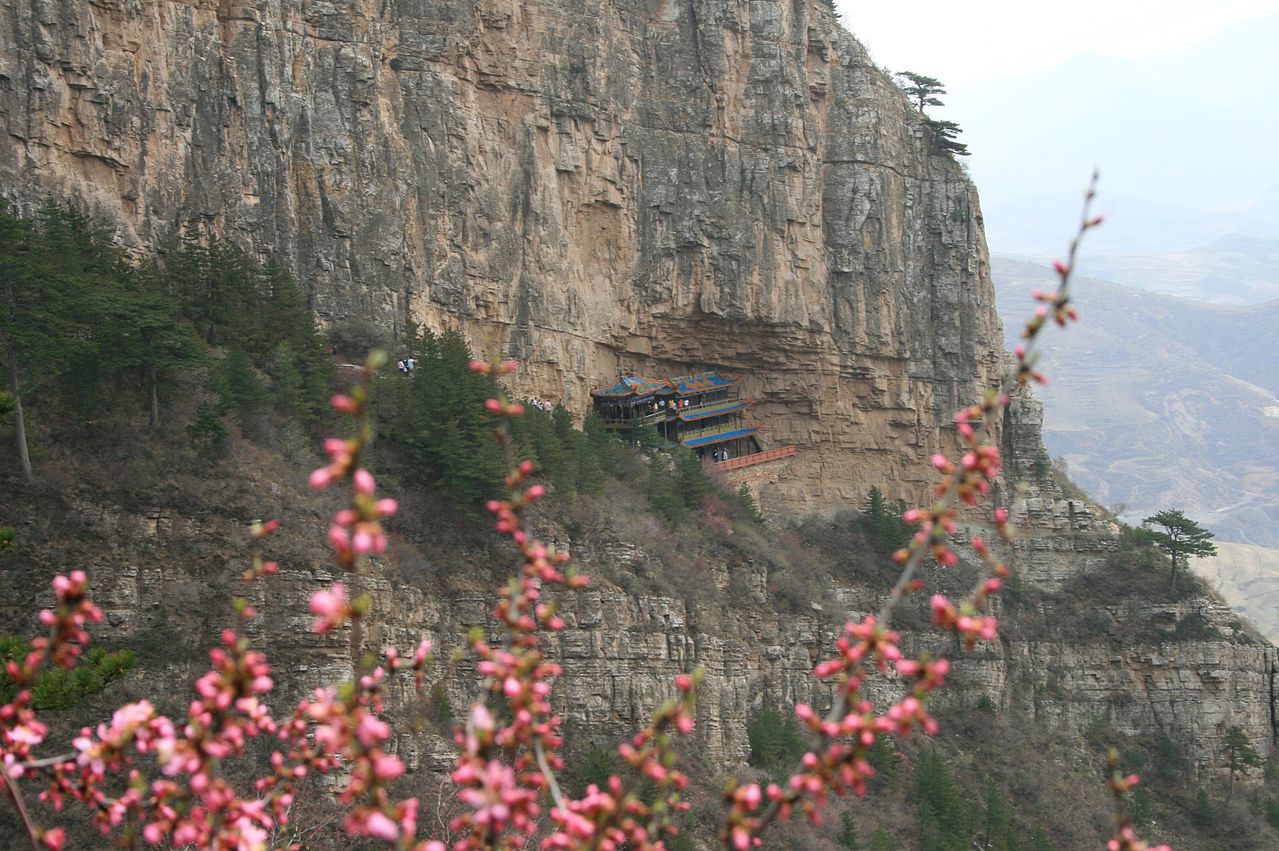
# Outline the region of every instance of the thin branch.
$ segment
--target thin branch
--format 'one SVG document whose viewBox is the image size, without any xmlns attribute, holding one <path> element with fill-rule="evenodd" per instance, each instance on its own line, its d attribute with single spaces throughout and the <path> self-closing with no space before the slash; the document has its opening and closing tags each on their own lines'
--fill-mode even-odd
<svg viewBox="0 0 1279 851">
<path fill-rule="evenodd" d="M 14 803 L 30 839 L 34 851 L 41 851 L 41 843 L 38 830 L 32 821 L 23 799 L 20 791 L 4 768 L 0 768 L 0 778 Z"/>
</svg>

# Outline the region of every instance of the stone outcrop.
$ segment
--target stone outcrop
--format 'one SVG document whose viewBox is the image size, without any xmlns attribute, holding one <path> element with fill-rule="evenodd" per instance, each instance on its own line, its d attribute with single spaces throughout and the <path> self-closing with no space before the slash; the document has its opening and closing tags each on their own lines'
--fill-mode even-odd
<svg viewBox="0 0 1279 851">
<path fill-rule="evenodd" d="M 771 445 L 796 444 L 801 451 L 760 494 L 766 505 L 827 509 L 859 499 L 875 483 L 892 496 L 923 497 L 926 458 L 942 444 L 949 417 L 997 370 L 1002 346 L 976 194 L 961 167 L 935 152 L 917 112 L 822 4 L 773 0 L 622 0 L 587 5 L 571 0 L 329 0 L 91 0 L 0 4 L 0 193 L 28 205 L 50 194 L 70 196 L 116 222 L 123 242 L 147 250 L 186 230 L 218 233 L 282 264 L 304 282 L 317 315 L 328 324 L 370 320 L 397 332 L 407 320 L 463 328 L 478 352 L 514 356 L 528 364 L 516 389 L 586 410 L 589 389 L 627 366 L 664 375 L 708 366 L 742 374 Z"/>
</svg>

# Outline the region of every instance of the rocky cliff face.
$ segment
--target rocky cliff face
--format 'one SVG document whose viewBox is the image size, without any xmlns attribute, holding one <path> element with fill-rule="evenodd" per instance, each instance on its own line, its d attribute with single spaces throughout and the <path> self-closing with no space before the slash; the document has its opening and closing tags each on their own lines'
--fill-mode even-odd
<svg viewBox="0 0 1279 851">
<path fill-rule="evenodd" d="M 627 366 L 663 374 L 710 366 L 739 373 L 759 405 L 767 445 L 797 444 L 801 452 L 763 492 L 764 501 L 817 509 L 860 498 L 872 483 L 903 497 L 922 495 L 924 460 L 939 446 L 948 417 L 998 368 L 1001 344 L 976 193 L 954 160 L 933 154 L 918 116 L 861 47 L 817 4 L 771 0 L 619 0 L 615 2 L 480 0 L 92 0 L 0 4 L 0 189 L 25 204 L 51 193 L 70 195 L 117 221 L 124 241 L 145 249 L 189 228 L 219 233 L 282 263 L 306 284 L 315 311 L 328 324 L 366 318 L 397 331 L 406 320 L 464 328 L 479 352 L 517 357 L 529 365 L 518 389 L 586 410 L 589 389 Z"/>
<path fill-rule="evenodd" d="M 1221 768 L 1222 741 L 1229 727 L 1239 726 L 1264 756 L 1274 751 L 1276 649 L 1247 635 L 1223 603 L 1201 598 L 1177 602 L 1146 601 L 1129 594 L 1102 605 L 1082 605 L 1068 596 L 997 601 L 1006 624 L 1001 641 L 954 657 L 953 686 L 939 695 L 939 702 L 971 708 L 984 694 L 998 711 L 1068 738 L 1099 729 L 1140 736 L 1166 735 L 1205 779 Z M 675 675 L 700 667 L 707 673 L 698 701 L 698 750 L 711 764 L 730 765 L 747 759 L 747 721 L 762 709 L 803 701 L 820 708 L 830 706 L 831 688 L 811 677 L 814 661 L 831 655 L 843 611 L 786 613 L 770 590 L 770 566 L 745 559 L 709 564 L 698 581 L 716 589 L 695 599 L 653 592 L 628 592 L 604 578 L 625 571 L 641 574 L 654 569 L 655 553 L 597 526 L 556 542 L 574 552 L 578 567 L 599 581 L 587 591 L 557 596 L 567 628 L 549 644 L 567 668 L 555 691 L 556 704 L 576 738 L 613 742 L 642 726 L 657 706 L 672 695 Z M 203 650 L 230 619 L 228 598 L 243 589 L 226 584 L 239 570 L 241 528 L 221 517 L 196 517 L 181 509 L 163 509 L 142 517 L 86 499 L 59 513 L 59 526 L 96 529 L 95 538 L 121 542 L 87 562 L 107 619 L 94 631 L 98 642 L 143 648 L 153 689 L 191 683 L 205 668 Z M 339 578 L 325 564 L 318 542 L 323 526 L 314 499 L 285 485 L 275 499 L 294 535 L 270 549 L 282 556 L 283 572 L 250 590 L 260 613 L 247 632 L 273 659 L 280 688 L 272 703 L 281 710 L 314 688 L 342 681 L 351 670 L 348 634 L 315 635 L 310 631 L 309 596 Z M 507 562 L 501 552 L 469 555 L 476 567 L 465 576 L 405 583 L 401 553 L 360 581 L 374 601 L 366 648 L 412 647 L 425 637 L 448 649 L 475 626 L 498 638 L 485 562 Z M 33 574 L 60 568 L 55 553 L 43 553 L 0 573 L 10 623 L 30 618 L 33 602 L 49 603 L 47 591 L 32 601 Z M 396 744 L 413 769 L 444 770 L 452 756 L 448 738 L 405 733 Z M 431 672 L 455 706 L 464 706 L 474 693 L 473 664 L 439 665 Z M 832 592 L 855 616 L 876 609 L 885 589 L 854 583 Z M 408 681 L 399 680 L 389 693 L 393 713 L 412 712 L 418 702 Z M 1088 567 L 1058 547 L 1056 581 L 1063 585 Z M 907 630 L 906 643 L 947 651 L 950 643 L 933 631 Z M 873 678 L 870 692 L 878 703 L 896 698 L 897 685 Z M 186 691 L 159 693 L 180 708 Z M 1194 634 L 1177 629 L 1189 619 L 1200 625 Z"/>
</svg>

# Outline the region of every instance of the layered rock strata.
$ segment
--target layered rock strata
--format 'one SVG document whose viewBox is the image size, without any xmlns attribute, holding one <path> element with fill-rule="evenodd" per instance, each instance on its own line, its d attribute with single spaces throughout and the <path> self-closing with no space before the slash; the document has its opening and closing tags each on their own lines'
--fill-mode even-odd
<svg viewBox="0 0 1279 851">
<path fill-rule="evenodd" d="M 1223 603 L 1202 598 L 1180 602 L 1125 600 L 1086 609 L 1063 600 L 1052 610 L 1010 612 L 1002 640 L 956 656 L 951 684 L 938 701 L 971 708 L 984 695 L 997 710 L 1073 737 L 1098 729 L 1139 736 L 1168 736 L 1204 778 L 1221 769 L 1222 740 L 1237 725 L 1264 756 L 1274 751 L 1276 650 L 1248 635 Z M 589 537 L 558 542 L 574 551 L 579 568 L 598 579 L 593 588 L 556 597 L 568 628 L 550 640 L 550 650 L 566 667 L 555 689 L 555 704 L 575 738 L 614 743 L 643 725 L 654 709 L 673 694 L 674 676 L 700 667 L 707 674 L 698 699 L 697 749 L 711 764 L 732 765 L 748 758 L 747 722 L 763 708 L 805 702 L 822 709 L 831 705 L 831 688 L 812 677 L 813 663 L 829 656 L 840 631 L 837 612 L 779 613 L 766 566 L 749 561 L 708 566 L 705 581 L 723 590 L 732 582 L 751 596 L 750 602 L 727 609 L 717 594 L 701 602 L 660 594 L 627 592 L 599 577 L 622 570 L 643 574 L 654 556 L 642 546 L 595 529 Z M 145 543 L 115 554 L 131 564 L 88 564 L 107 618 L 94 632 L 106 645 L 140 646 L 167 635 L 166 662 L 146 672 L 153 682 L 182 683 L 184 688 L 161 697 L 182 706 L 187 685 L 206 668 L 199 648 L 213 645 L 230 616 L 227 589 L 194 566 L 147 562 Z M 349 677 L 351 658 L 347 632 L 315 636 L 307 604 L 311 594 L 340 577 L 327 569 L 293 566 L 249 590 L 260 616 L 249 624 L 248 635 L 271 654 L 279 689 L 272 702 L 280 710 L 315 689 Z M 366 637 L 366 649 L 410 648 L 427 638 L 446 650 L 477 625 L 500 641 L 490 590 L 480 580 L 450 580 L 450 588 L 405 582 L 379 570 L 358 582 L 371 597 L 374 616 Z M 148 546 L 171 547 L 183 539 L 216 541 L 234 534 L 228 524 L 162 512 Z M 448 738 L 404 734 L 396 745 L 414 770 L 444 770 L 452 756 Z M 457 708 L 474 696 L 476 678 L 472 664 L 440 664 L 430 674 Z M 860 586 L 836 589 L 854 617 L 876 607 L 884 590 Z M 412 715 L 421 708 L 408 680 L 400 679 L 388 692 L 393 715 Z M 113 511 L 91 519 L 108 532 L 135 529 L 144 519 Z M 898 683 L 872 678 L 871 694 L 881 706 L 901 693 Z M 949 644 L 935 632 L 911 632 L 905 639 L 910 647 L 924 641 L 945 652 Z M 9 598 L 29 614 L 28 595 L 12 589 Z M 1200 625 L 1195 636 L 1177 630 L 1189 618 Z M 191 651 L 174 653 L 177 635 Z"/>
</svg>

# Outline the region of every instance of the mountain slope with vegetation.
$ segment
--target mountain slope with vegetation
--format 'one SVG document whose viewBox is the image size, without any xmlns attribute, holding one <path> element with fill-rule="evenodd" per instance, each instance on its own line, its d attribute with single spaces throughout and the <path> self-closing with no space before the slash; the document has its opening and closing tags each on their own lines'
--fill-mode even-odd
<svg viewBox="0 0 1279 851">
<path fill-rule="evenodd" d="M 1043 438 L 1050 454 L 1063 459 L 1070 476 L 1105 505 L 1120 506 L 1123 518 L 1135 521 L 1162 508 L 1178 507 L 1210 526 L 1222 539 L 1271 547 L 1279 546 L 1279 342 L 1272 331 L 1279 326 L 1279 300 L 1251 307 L 1221 307 L 1179 300 L 1084 277 L 1075 282 L 1073 298 L 1084 320 L 1045 348 L 1042 363 L 1052 382 L 1039 391 L 1047 409 Z M 1030 291 L 1050 284 L 1054 273 L 1044 266 L 1000 259 L 995 265 L 1000 310 L 1009 321 L 1031 307 Z M 1017 344 L 1009 330 L 1009 346 Z"/>
</svg>

